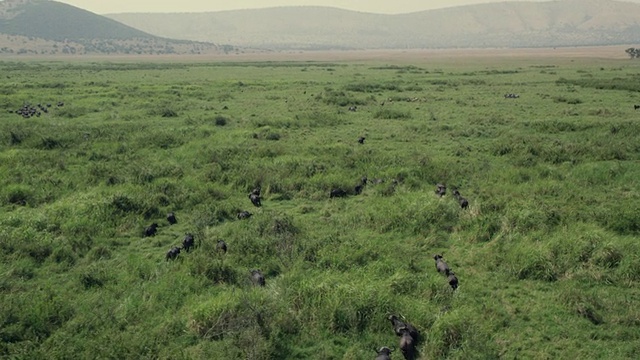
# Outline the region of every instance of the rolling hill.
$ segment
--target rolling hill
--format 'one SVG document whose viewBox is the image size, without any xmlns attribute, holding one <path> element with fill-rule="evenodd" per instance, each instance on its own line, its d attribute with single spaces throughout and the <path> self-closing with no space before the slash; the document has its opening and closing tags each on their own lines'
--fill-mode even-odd
<svg viewBox="0 0 640 360">
<path fill-rule="evenodd" d="M 37 54 L 60 54 L 110 53 L 133 54 L 189 53 L 205 51 L 219 51 L 214 44 L 199 43 L 189 40 L 174 40 L 153 35 L 110 19 L 79 8 L 55 1 L 35 0 L 5 0 L 0 3 L 0 53 Z"/>
<path fill-rule="evenodd" d="M 273 49 L 355 49 L 513 47 L 589 46 L 596 45 L 635 44 L 640 30 L 640 5 L 613 0 L 561 0 L 563 1 L 496 3 L 456 7 L 398 15 L 387 15 L 358 12 L 325 7 L 290 7 L 199 13 L 133 13 L 111 14 L 105 16 L 133 27 L 158 36 L 197 41 L 212 41 L 254 48 Z"/>
</svg>

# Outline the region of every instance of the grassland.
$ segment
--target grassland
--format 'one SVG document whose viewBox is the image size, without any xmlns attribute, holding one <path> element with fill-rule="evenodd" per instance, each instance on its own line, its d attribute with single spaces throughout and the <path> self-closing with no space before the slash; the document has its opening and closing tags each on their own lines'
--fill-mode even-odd
<svg viewBox="0 0 640 360">
<path fill-rule="evenodd" d="M 373 359 L 375 347 L 398 345 L 386 315 L 399 312 L 423 333 L 418 348 L 421 359 L 544 359 L 548 358 L 631 359 L 640 357 L 640 193 L 640 125 L 633 104 L 640 104 L 639 66 L 629 60 L 559 61 L 544 59 L 490 62 L 331 62 L 142 63 L 138 62 L 0 62 L 0 357 L 24 359 Z M 435 270 L 433 255 L 441 252 L 461 282 L 455 293 Z M 367 185 L 361 195 L 329 200 L 332 187 L 351 189 L 362 176 L 386 182 Z M 180 243 L 186 232 L 196 235 L 197 249 L 165 262 L 166 251 Z M 458 187 L 471 206 L 463 211 L 449 194 L 440 199 L 434 192 L 436 182 Z M 52 104 L 47 113 L 26 120 L 13 112 L 25 104 Z M 249 269 L 261 269 L 267 277 L 264 289 L 250 286 Z M 263 207 L 254 209 L 246 195 L 258 184 L 263 188 Z M 143 228 L 153 222 L 161 224 L 156 237 L 142 238 Z M 230 249 L 225 256 L 214 251 L 217 239 L 225 239 Z M 170 226 L 164 218 L 168 211 L 175 211 L 179 224 Z M 248 221 L 235 218 L 240 209 L 254 213 Z M 504 93 L 519 93 L 519 99 L 504 99 Z"/>
</svg>

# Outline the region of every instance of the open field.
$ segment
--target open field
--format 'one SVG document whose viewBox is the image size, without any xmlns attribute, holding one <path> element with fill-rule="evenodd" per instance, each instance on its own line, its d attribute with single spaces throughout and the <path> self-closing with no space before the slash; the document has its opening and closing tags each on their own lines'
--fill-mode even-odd
<svg viewBox="0 0 640 360">
<path fill-rule="evenodd" d="M 640 357 L 640 165 L 640 109 L 640 64 L 626 59 L 622 47 L 587 56 L 584 52 L 533 56 L 528 51 L 461 56 L 457 53 L 393 53 L 306 58 L 224 57 L 135 61 L 123 58 L 0 62 L 0 353 L 0 357 L 26 359 L 134 358 L 143 359 L 374 359 L 376 346 L 399 346 L 387 315 L 400 314 L 419 329 L 418 359 L 634 359 Z M 435 269 L 433 254 L 442 254 L 460 281 L 455 292 Z M 189 233 L 194 235 L 197 247 L 168 261 L 165 254 Z M 267 286 L 253 286 L 249 277 L 251 269 L 262 269 Z M 260 185 L 262 207 L 252 206 L 247 193 Z M 452 194 L 455 186 L 470 204 L 463 210 Z M 159 223 L 156 236 L 142 237 L 146 225 Z M 347 197 L 329 198 L 331 189 L 344 188 Z M 364 175 L 370 180 L 359 195 L 354 189 Z M 443 198 L 434 193 L 437 183 L 448 184 Z M 229 245 L 226 255 L 215 249 L 219 239 Z M 29 118 L 15 113 L 25 105 L 34 112 Z M 175 211 L 178 223 L 170 226 L 165 214 Z M 237 214 L 245 209 L 254 215 L 241 221 Z M 399 349 L 391 357 L 403 359 Z"/>
</svg>

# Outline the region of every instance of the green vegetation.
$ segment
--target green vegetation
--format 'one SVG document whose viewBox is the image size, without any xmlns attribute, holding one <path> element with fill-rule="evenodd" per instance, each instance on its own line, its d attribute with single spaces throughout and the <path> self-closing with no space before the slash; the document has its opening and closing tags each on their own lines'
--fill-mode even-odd
<svg viewBox="0 0 640 360">
<path fill-rule="evenodd" d="M 640 357 L 640 206 L 640 124 L 632 105 L 640 102 L 636 88 L 610 86 L 612 78 L 633 78 L 638 68 L 629 61 L 500 63 L 479 64 L 420 63 L 411 66 L 373 63 L 204 63 L 0 62 L 0 215 L 0 357 L 34 359 L 127 358 L 202 359 L 373 359 L 375 347 L 398 345 L 386 315 L 401 314 L 422 332 L 419 353 L 423 359 L 572 358 L 632 359 Z M 435 270 L 433 254 L 442 253 L 461 283 L 455 293 Z M 188 233 L 195 235 L 197 249 L 166 262 L 165 253 Z M 329 199 L 329 191 L 339 186 L 350 192 L 364 174 L 371 180 L 360 195 Z M 52 104 L 46 113 L 26 119 L 14 112 L 25 104 Z M 258 184 L 262 189 L 262 208 L 254 208 L 246 195 Z M 261 269 L 266 278 L 266 287 L 251 286 L 249 270 Z M 450 195 L 454 185 L 471 204 L 463 211 Z M 157 236 L 142 238 L 143 228 L 154 222 L 160 223 Z M 435 183 L 445 183 L 450 187 L 443 199 L 434 195 Z M 223 238 L 229 246 L 226 256 L 216 251 L 216 241 Z M 179 223 L 170 226 L 164 215 L 174 210 Z M 242 209 L 254 213 L 248 220 L 236 219 Z M 504 99 L 506 93 L 519 93 L 518 99 Z"/>
</svg>

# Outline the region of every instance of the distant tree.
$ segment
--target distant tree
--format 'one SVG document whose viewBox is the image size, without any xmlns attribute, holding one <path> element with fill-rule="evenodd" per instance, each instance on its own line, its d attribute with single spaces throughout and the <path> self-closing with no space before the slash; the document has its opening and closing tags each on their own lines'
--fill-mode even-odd
<svg viewBox="0 0 640 360">
<path fill-rule="evenodd" d="M 638 58 L 640 58 L 640 48 L 633 48 L 633 47 L 625 50 L 625 52 L 629 55 L 631 59 Z"/>
</svg>

